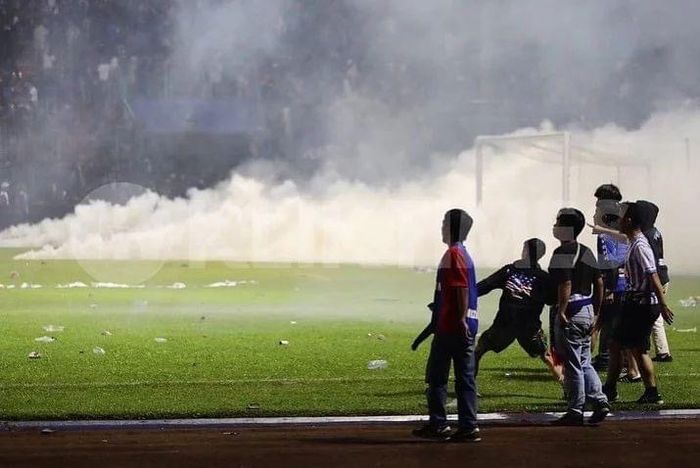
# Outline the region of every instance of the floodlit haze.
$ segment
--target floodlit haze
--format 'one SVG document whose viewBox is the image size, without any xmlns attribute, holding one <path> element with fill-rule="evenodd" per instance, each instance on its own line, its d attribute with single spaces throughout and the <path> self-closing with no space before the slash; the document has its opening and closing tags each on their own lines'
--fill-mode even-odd
<svg viewBox="0 0 700 468">
<path fill-rule="evenodd" d="M 657 225 L 664 235 L 670 272 L 700 272 L 700 222 L 696 217 L 700 168 L 700 44 L 700 4 L 692 1 L 662 2 L 596 1 L 589 2 L 413 0 L 297 1 L 182 2 L 173 9 L 172 88 L 184 95 L 198 93 L 214 76 L 232 74 L 252 76 L 261 82 L 278 82 L 281 143 L 244 160 L 215 186 L 190 190 L 185 197 L 164 197 L 151 190 L 119 206 L 97 201 L 82 203 L 66 218 L 10 228 L 0 234 L 0 244 L 36 247 L 20 258 L 172 258 L 417 265 L 434 265 L 441 252 L 439 224 L 446 209 L 460 206 L 474 215 L 475 225 L 468 243 L 479 266 L 495 267 L 519 254 L 523 239 L 538 235 L 552 248 L 551 224 L 561 201 L 561 169 L 551 141 L 528 145 L 519 141 L 486 153 L 483 206 L 475 206 L 473 138 L 481 134 L 527 134 L 542 131 L 571 131 L 573 148 L 571 202 L 592 218 L 595 186 L 609 182 L 619 183 L 625 199 L 649 199 L 662 208 Z M 651 169 L 605 166 L 594 164 L 612 157 L 647 163 Z M 247 81 L 239 85 L 263 96 L 268 88 Z M 192 164 L 207 165 L 205 146 Z M 587 234 L 584 240 L 593 248 L 593 238 Z"/>
</svg>

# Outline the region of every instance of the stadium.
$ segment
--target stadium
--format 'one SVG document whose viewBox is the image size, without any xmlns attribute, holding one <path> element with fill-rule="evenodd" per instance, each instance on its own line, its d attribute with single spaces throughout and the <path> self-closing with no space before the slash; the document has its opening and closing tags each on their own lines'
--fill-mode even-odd
<svg viewBox="0 0 700 468">
<path fill-rule="evenodd" d="M 486 465 L 530 466 L 561 463 L 567 466 L 689 466 L 699 454 L 700 377 L 698 366 L 697 302 L 700 301 L 700 51 L 693 40 L 699 32 L 690 0 L 664 5 L 623 0 L 583 5 L 538 0 L 526 6 L 519 2 L 390 0 L 0 0 L 0 466 L 433 466 L 467 460 Z M 434 423 L 434 411 L 425 403 L 435 385 L 429 381 L 441 329 L 426 344 L 410 345 L 428 323 L 447 313 L 425 307 L 441 294 L 446 210 L 460 207 L 474 221 L 464 243 L 479 282 L 520 258 L 524 240 L 538 237 L 547 248 L 539 263 L 545 271 L 555 264 L 560 208 L 577 208 L 586 216 L 578 240 L 601 258 L 596 188 L 613 183 L 622 193 L 621 201 L 650 201 L 658 208 L 657 232 L 663 232 L 661 264 L 668 267 L 667 288 L 655 294 L 675 315 L 662 329 L 667 342 L 663 351 L 655 340 L 649 352 L 660 399 L 639 401 L 649 388 L 627 354 L 628 377 L 614 385 L 616 400 L 598 425 L 551 427 L 572 411 L 566 370 L 561 385 L 521 342 L 480 356 L 476 342 L 500 319 L 501 292 L 478 293 L 479 333 L 472 337 L 480 362 L 477 375 L 479 444 L 459 444 L 454 434 L 435 441 L 412 436 L 413 428 Z M 462 394 L 451 373 L 444 407 L 453 428 L 463 423 Z M 554 348 L 555 324 L 549 322 L 550 305 L 540 306 L 543 337 Z M 608 365 L 596 370 L 610 397 Z M 602 338 L 594 339 L 589 358 L 601 354 Z"/>
</svg>

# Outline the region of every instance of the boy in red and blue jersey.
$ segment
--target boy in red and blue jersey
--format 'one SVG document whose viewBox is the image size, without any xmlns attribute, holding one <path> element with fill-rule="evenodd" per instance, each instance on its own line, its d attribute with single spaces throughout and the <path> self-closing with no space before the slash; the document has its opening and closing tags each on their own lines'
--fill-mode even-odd
<svg viewBox="0 0 700 468">
<path fill-rule="evenodd" d="M 432 321 L 435 332 L 431 347 L 426 373 L 428 388 L 426 392 L 430 416 L 429 423 L 424 427 L 414 430 L 413 434 L 420 437 L 459 441 L 480 441 L 477 423 L 477 408 L 475 374 L 475 339 L 478 329 L 477 304 L 478 295 L 474 263 L 463 244 L 473 224 L 472 218 L 463 210 L 453 209 L 445 214 L 442 225 L 442 240 L 448 247 L 438 267 L 433 308 L 434 312 Z M 458 430 L 453 433 L 448 425 L 445 405 L 447 394 L 447 384 L 452 363 L 454 363 L 455 382 L 458 410 Z"/>
</svg>

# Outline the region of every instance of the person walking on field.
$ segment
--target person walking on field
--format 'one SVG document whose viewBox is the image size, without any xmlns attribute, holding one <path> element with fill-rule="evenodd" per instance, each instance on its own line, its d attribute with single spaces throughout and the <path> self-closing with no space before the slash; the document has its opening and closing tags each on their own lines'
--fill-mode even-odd
<svg viewBox="0 0 700 468">
<path fill-rule="evenodd" d="M 463 243 L 471 229 L 474 220 L 462 209 L 452 209 L 445 214 L 442 224 L 442 240 L 448 247 L 441 260 L 438 268 L 433 306 L 435 313 L 435 331 L 431 346 L 426 373 L 428 387 L 426 392 L 429 412 L 429 423 L 413 431 L 413 436 L 442 440 L 478 442 L 481 438 L 477 422 L 477 393 L 474 371 L 475 364 L 474 357 L 475 340 L 478 329 L 476 276 L 474 264 Z M 458 409 L 458 429 L 453 433 L 448 425 L 445 407 L 450 366 L 454 363 L 455 387 Z"/>
<path fill-rule="evenodd" d="M 622 314 L 613 332 L 610 347 L 610 359 L 607 378 L 603 390 L 610 401 L 615 401 L 617 397 L 616 383 L 621 370 L 620 349 L 629 349 L 638 362 L 645 389 L 637 404 L 664 404 L 658 390 L 652 361 L 648 354 L 652 327 L 660 315 L 670 325 L 673 320 L 673 313 L 666 303 L 662 284 L 659 276 L 653 251 L 642 231 L 644 220 L 643 210 L 638 203 L 623 203 L 624 214 L 621 221 L 621 230 L 630 239 L 630 246 L 625 266 L 628 283 L 628 289 L 624 297 Z"/>
<path fill-rule="evenodd" d="M 557 215 L 553 231 L 554 236 L 562 244 L 554 251 L 550 264 L 549 271 L 557 291 L 557 299 L 554 308 L 554 329 L 555 347 L 558 355 L 564 364 L 564 382 L 568 397 L 568 408 L 566 413 L 552 424 L 563 426 L 579 426 L 584 424 L 584 407 L 587 401 L 593 403 L 594 411 L 588 422 L 594 425 L 604 420 L 610 411 L 606 395 L 602 392 L 600 379 L 591 364 L 591 334 L 594 328 L 598 326 L 597 319 L 602 301 L 603 289 L 603 279 L 592 251 L 575 240 L 586 225 L 584 216 L 578 209 L 564 208 Z"/>
</svg>

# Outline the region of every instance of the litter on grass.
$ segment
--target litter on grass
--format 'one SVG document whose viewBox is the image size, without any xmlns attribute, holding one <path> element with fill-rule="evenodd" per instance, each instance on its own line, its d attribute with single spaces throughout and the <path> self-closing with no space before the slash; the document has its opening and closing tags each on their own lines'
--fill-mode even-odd
<svg viewBox="0 0 700 468">
<path fill-rule="evenodd" d="M 154 340 L 155 342 L 160 343 L 166 343 L 168 340 L 166 338 L 160 337 L 156 337 Z"/>
<path fill-rule="evenodd" d="M 49 336 L 42 336 L 34 339 L 35 342 L 48 343 L 56 341 L 57 340 L 53 337 Z"/>
<path fill-rule="evenodd" d="M 386 369 L 388 366 L 388 362 L 385 360 L 370 360 L 367 365 L 367 369 L 370 370 L 377 370 Z"/>
<path fill-rule="evenodd" d="M 697 327 L 692 327 L 694 328 L 682 329 L 675 329 L 674 327 L 674 331 L 682 333 L 696 333 L 697 331 Z"/>
<path fill-rule="evenodd" d="M 256 403 L 251 403 L 247 405 L 247 410 L 258 410 L 260 409 L 260 405 Z"/>
<path fill-rule="evenodd" d="M 40 359 L 42 356 L 39 352 L 33 351 L 28 354 L 28 358 L 31 359 Z"/>
<path fill-rule="evenodd" d="M 698 298 L 693 296 L 687 297 L 689 298 L 679 300 L 681 307 L 687 308 L 691 307 L 695 307 L 697 306 Z"/>
<path fill-rule="evenodd" d="M 112 333 L 111 332 L 107 330 L 103 330 L 101 333 L 102 336 L 112 336 Z"/>
<path fill-rule="evenodd" d="M 125 289 L 130 288 L 130 286 L 126 284 L 122 284 L 110 282 L 93 282 L 92 285 L 93 288 L 98 288 L 119 289 Z"/>
<path fill-rule="evenodd" d="M 295 321 L 290 321 L 291 326 L 292 325 L 296 325 L 298 323 Z"/>
<path fill-rule="evenodd" d="M 287 340 L 280 340 L 279 343 L 280 346 L 287 346 L 289 345 L 289 341 Z"/>
<path fill-rule="evenodd" d="M 211 288 L 234 287 L 235 287 L 240 283 L 236 281 L 224 280 L 226 281 L 217 282 L 210 284 L 204 287 Z"/>
<path fill-rule="evenodd" d="M 93 351 L 94 354 L 99 355 L 105 355 L 106 353 L 106 352 L 103 348 L 99 347 L 94 347 L 92 351 Z"/>
<path fill-rule="evenodd" d="M 50 325 L 46 325 L 42 327 L 44 331 L 49 332 L 60 332 L 64 331 L 64 326 L 51 325 L 50 323 Z"/>
<path fill-rule="evenodd" d="M 85 283 L 78 281 L 70 283 L 66 284 L 61 284 L 57 285 L 58 290 L 59 289 L 66 289 L 81 288 L 85 288 L 89 287 Z"/>
</svg>

